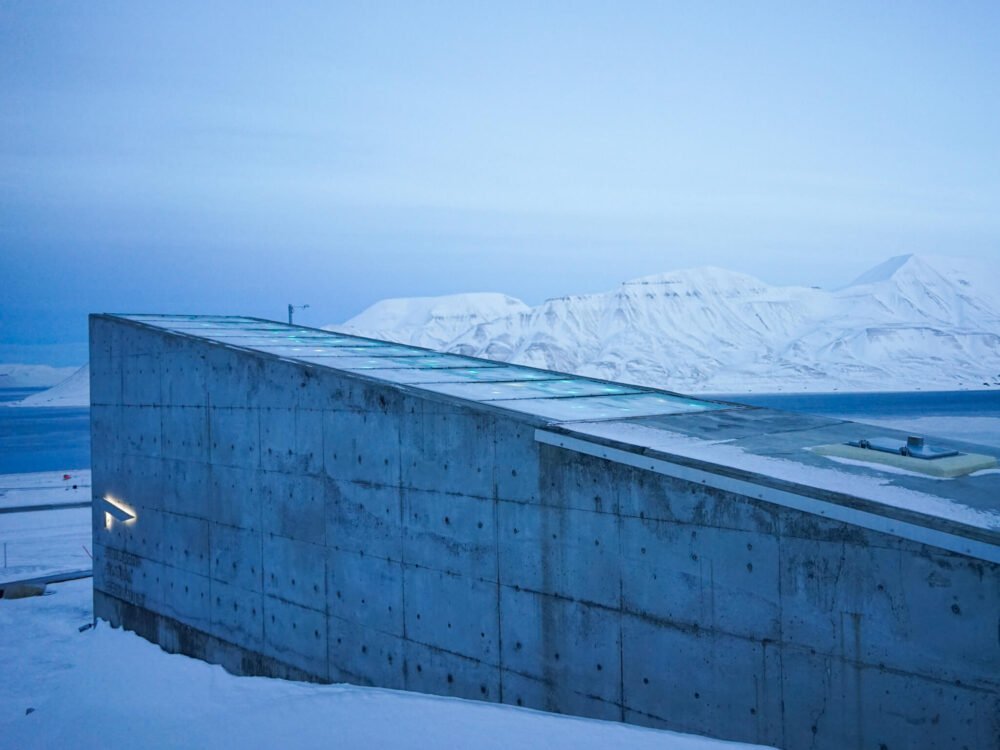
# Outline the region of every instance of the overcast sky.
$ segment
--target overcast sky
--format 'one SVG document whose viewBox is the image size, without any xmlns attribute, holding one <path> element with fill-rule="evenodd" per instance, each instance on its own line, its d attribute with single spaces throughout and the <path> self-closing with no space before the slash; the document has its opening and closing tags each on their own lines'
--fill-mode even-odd
<svg viewBox="0 0 1000 750">
<path fill-rule="evenodd" d="M 771 283 L 841 285 L 890 256 L 914 251 L 999 259 L 1000 250 L 1000 2 L 838 2 L 468 3 L 35 2 L 0 2 L 0 362 L 80 363 L 86 359 L 86 313 L 94 311 L 234 313 L 282 318 L 288 302 L 312 304 L 300 319 L 315 326 L 344 320 L 380 298 L 498 290 L 536 303 L 549 296 L 609 289 L 624 279 L 682 267 L 715 265 L 751 273 Z"/>
</svg>

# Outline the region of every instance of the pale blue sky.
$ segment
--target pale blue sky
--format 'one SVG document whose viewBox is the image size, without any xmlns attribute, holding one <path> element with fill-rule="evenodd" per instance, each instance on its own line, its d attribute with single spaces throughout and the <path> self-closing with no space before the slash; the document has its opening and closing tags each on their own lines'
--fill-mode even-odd
<svg viewBox="0 0 1000 750">
<path fill-rule="evenodd" d="M 345 319 L 381 297 L 501 290 L 535 304 L 548 296 L 608 289 L 628 277 L 708 263 L 752 273 L 769 282 L 839 285 L 894 254 L 921 252 L 1000 258 L 1000 3 L 884 3 L 468 3 L 45 3 L 26 1 L 0 3 L 0 361 L 74 363 L 84 360 L 87 311 L 222 312 L 280 318 L 288 301 L 311 303 L 301 321 L 318 325 Z"/>
</svg>

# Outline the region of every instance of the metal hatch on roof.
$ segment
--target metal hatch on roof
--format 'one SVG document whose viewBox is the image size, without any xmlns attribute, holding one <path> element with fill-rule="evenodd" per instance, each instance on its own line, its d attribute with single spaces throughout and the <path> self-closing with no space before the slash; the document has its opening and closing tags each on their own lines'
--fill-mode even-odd
<svg viewBox="0 0 1000 750">
<path fill-rule="evenodd" d="M 810 449 L 815 453 L 830 457 L 848 459 L 865 463 L 878 464 L 939 478 L 954 478 L 998 467 L 997 457 L 982 454 L 964 453 L 957 450 L 928 445 L 922 436 L 908 436 L 905 441 L 892 437 L 878 436 L 849 441 L 845 443 L 816 446 Z"/>
</svg>

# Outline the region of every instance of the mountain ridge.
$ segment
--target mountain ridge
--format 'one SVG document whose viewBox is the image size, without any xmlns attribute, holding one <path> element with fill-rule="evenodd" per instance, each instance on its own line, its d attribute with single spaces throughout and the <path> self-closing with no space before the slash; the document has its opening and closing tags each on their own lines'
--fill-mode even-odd
<svg viewBox="0 0 1000 750">
<path fill-rule="evenodd" d="M 388 299 L 377 302 L 341 326 L 335 326 L 336 330 L 377 338 L 407 337 L 408 343 L 438 349 L 454 338 L 454 331 L 466 329 L 483 322 L 530 309 L 524 302 L 504 294 L 487 292 L 448 295 L 437 297 L 421 297 Z"/>
<path fill-rule="evenodd" d="M 967 388 L 1000 383 L 1000 273 L 985 264 L 947 257 L 904 255 L 891 258 L 857 277 L 850 285 L 831 291 L 805 286 L 773 286 L 747 274 L 714 267 L 682 269 L 627 280 L 608 292 L 550 298 L 534 308 L 507 296 L 511 311 L 486 320 L 494 306 L 477 294 L 448 296 L 450 317 L 433 319 L 433 336 L 422 330 L 418 315 L 405 325 L 372 330 L 363 325 L 371 308 L 342 325 L 329 328 L 464 354 L 682 391 L 735 393 L 756 390 L 898 390 Z M 406 307 L 408 299 L 384 301 L 373 305 Z"/>
<path fill-rule="evenodd" d="M 4 405 L 11 407 L 89 407 L 90 403 L 89 389 L 90 377 L 89 363 L 78 368 L 68 377 L 48 389 L 31 395 L 19 401 Z"/>
<path fill-rule="evenodd" d="M 12 364 L 0 364 L 0 388 L 17 388 L 50 387 L 59 383 L 76 371 L 77 367 L 55 367 L 47 365 Z"/>
</svg>

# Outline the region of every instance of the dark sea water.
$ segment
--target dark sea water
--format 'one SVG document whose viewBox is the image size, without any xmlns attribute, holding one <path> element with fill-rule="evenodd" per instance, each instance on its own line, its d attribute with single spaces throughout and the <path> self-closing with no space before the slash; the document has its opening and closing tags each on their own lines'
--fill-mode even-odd
<svg viewBox="0 0 1000 750">
<path fill-rule="evenodd" d="M 0 405 L 0 474 L 60 470 L 87 469 L 90 465 L 89 408 L 37 407 L 11 408 Z M 18 400 L 40 389 L 0 389 L 0 403 Z"/>
<path fill-rule="evenodd" d="M 732 394 L 714 397 L 756 406 L 854 419 L 865 416 L 891 418 L 916 418 L 930 416 L 969 417 L 975 416 L 1000 417 L 1000 389 L 995 390 L 971 391 L 874 393 Z"/>
<path fill-rule="evenodd" d="M 0 403 L 15 401 L 20 400 L 34 393 L 44 390 L 44 388 L 0 388 Z"/>
</svg>

